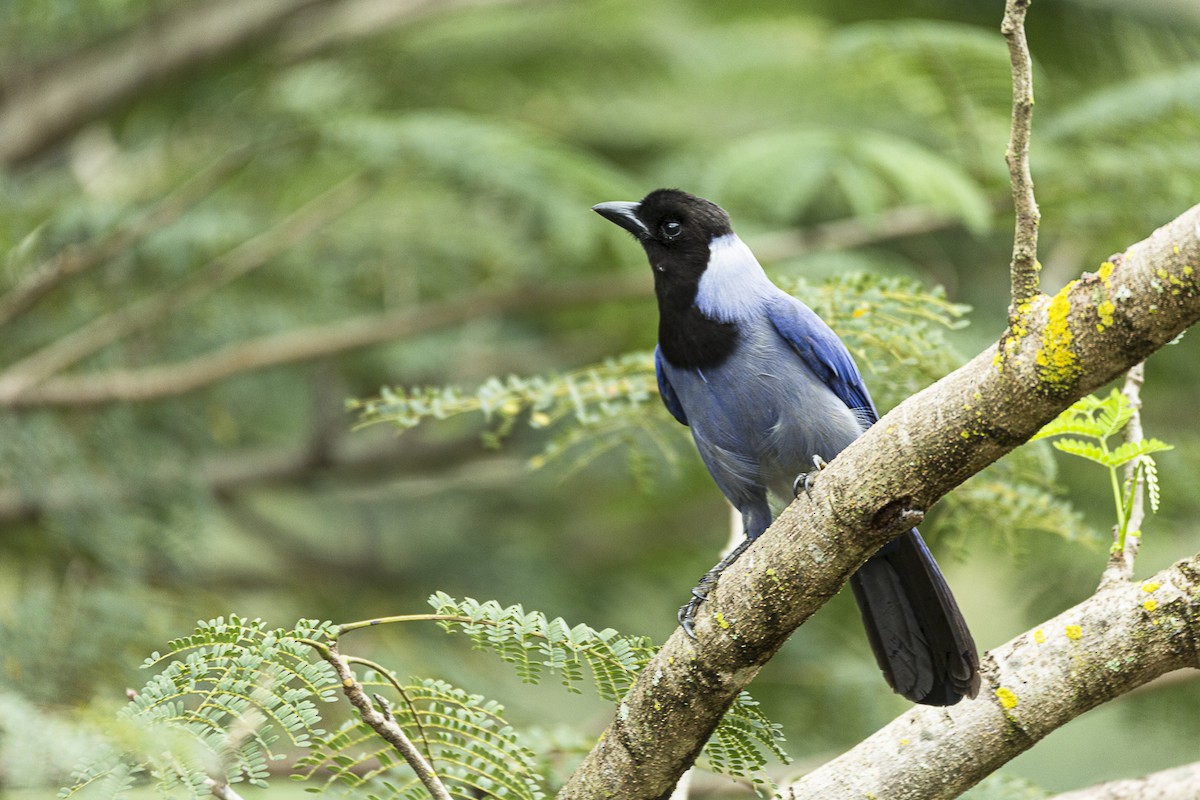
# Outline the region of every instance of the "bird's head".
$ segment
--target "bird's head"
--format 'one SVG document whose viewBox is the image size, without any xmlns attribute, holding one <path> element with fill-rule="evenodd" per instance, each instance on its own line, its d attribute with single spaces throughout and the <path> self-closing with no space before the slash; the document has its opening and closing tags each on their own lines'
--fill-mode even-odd
<svg viewBox="0 0 1200 800">
<path fill-rule="evenodd" d="M 593 210 L 631 233 L 643 245 L 653 269 L 658 273 L 686 279 L 697 279 L 709 262 L 711 242 L 732 233 L 729 216 L 722 208 L 712 202 L 675 189 L 660 189 L 652 192 L 639 202 L 607 202 L 593 206 Z"/>
</svg>

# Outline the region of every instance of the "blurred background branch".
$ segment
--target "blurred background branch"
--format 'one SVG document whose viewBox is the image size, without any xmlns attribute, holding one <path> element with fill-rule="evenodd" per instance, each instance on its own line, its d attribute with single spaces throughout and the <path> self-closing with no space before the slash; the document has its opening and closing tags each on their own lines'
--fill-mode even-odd
<svg viewBox="0 0 1200 800">
<path fill-rule="evenodd" d="M 177 81 L 214 67 L 242 52 L 267 49 L 282 41 L 289 58 L 312 56 L 336 42 L 373 34 L 432 9 L 475 3 L 402 0 L 384 3 L 377 0 L 219 0 L 174 8 L 155 15 L 121 34 L 35 66 L 19 68 L 8 62 L 0 102 L 0 161 L 15 166 L 26 162 L 65 142 L 91 122 L 119 112 L 132 103 Z"/>
</svg>

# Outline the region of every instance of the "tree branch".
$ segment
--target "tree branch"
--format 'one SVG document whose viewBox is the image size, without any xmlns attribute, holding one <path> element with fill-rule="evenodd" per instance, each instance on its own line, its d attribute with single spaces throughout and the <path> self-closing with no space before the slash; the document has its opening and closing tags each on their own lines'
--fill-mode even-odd
<svg viewBox="0 0 1200 800">
<path fill-rule="evenodd" d="M 984 682 L 979 699 L 945 708 L 915 707 L 847 752 L 788 786 L 783 796 L 790 799 L 818 797 L 833 800 L 877 796 L 897 800 L 950 800 L 1079 715 L 1172 670 L 1200 666 L 1200 553 L 1161 572 L 1140 585 L 1114 584 L 1052 619 L 986 654 L 982 666 Z"/>
<path fill-rule="evenodd" d="M 963 225 L 961 217 L 949 215 L 918 206 L 907 206 L 887 210 L 870 219 L 854 217 L 821 223 L 800 229 L 761 234 L 753 238 L 753 250 L 760 260 L 769 262 L 802 256 L 810 253 L 856 248 L 905 237 L 935 232 Z"/>
<path fill-rule="evenodd" d="M 801 495 L 726 573 L 697 618 L 695 642 L 676 630 L 620 705 L 620 712 L 561 792 L 562 798 L 665 798 L 737 695 L 790 634 L 833 595 L 855 569 L 890 538 L 909 528 L 909 511 L 918 514 L 971 475 L 1017 447 L 1081 395 L 1113 379 L 1200 318 L 1200 209 L 1199 205 L 1052 297 L 1032 300 L 1019 329 L 1005 331 L 1003 353 L 998 342 L 948 376 L 902 403 L 851 445 L 822 472 L 809 497 Z"/>
<path fill-rule="evenodd" d="M 241 796 L 225 781 L 218 781 L 211 778 L 207 778 L 204 783 L 214 797 L 218 800 L 242 800 Z"/>
<path fill-rule="evenodd" d="M 315 449 L 311 441 L 297 447 L 262 449 L 224 454 L 202 461 L 194 468 L 200 481 L 219 499 L 265 487 L 297 482 L 318 477 L 337 479 L 377 479 L 396 475 L 457 467 L 467 460 L 498 457 L 483 450 L 477 438 L 465 438 L 445 443 L 431 444 L 411 435 L 400 438 L 387 432 L 375 439 L 361 436 L 340 436 Z M 0 525 L 33 520 L 58 511 L 83 507 L 89 504 L 136 499 L 161 492 L 164 484 L 177 478 L 179 464 L 157 464 L 146 473 L 161 481 L 150 480 L 136 486 L 93 481 L 82 489 L 70 482 L 48 482 L 38 495 L 32 496 L 10 489 L 0 488 Z"/>
<path fill-rule="evenodd" d="M 6 76 L 0 95 L 0 164 L 15 165 L 29 160 L 61 144 L 85 126 L 135 101 L 141 94 L 182 77 L 202 72 L 243 50 L 260 43 L 278 44 L 289 61 L 309 57 L 347 39 L 369 36 L 426 12 L 479 4 L 485 0 L 224 0 L 186 5 L 171 13 L 161 15 L 120 35 L 47 63 L 14 77 Z"/>
<path fill-rule="evenodd" d="M 126 306 L 97 319 L 12 365 L 0 375 L 0 404 L 13 402 L 15 398 L 54 373 L 71 365 L 129 334 L 161 320 L 178 308 L 202 298 L 233 280 L 269 262 L 275 255 L 318 230 L 346 211 L 361 198 L 363 192 L 358 176 L 352 176 L 301 207 L 269 230 L 255 236 L 214 260 L 174 288 Z"/>
<path fill-rule="evenodd" d="M 413 336 L 488 314 L 522 313 L 645 296 L 647 281 L 639 272 L 639 276 L 609 278 L 558 285 L 527 286 L 516 289 L 455 299 L 414 309 L 361 317 L 262 336 L 176 363 L 136 369 L 123 369 L 47 380 L 16 393 L 3 391 L 4 383 L 0 378 L 0 408 L 87 407 L 116 402 L 144 402 L 180 396 L 246 372 L 333 356 L 343 352 Z"/>
<path fill-rule="evenodd" d="M 1053 796 L 1050 800 L 1194 800 L 1200 796 L 1200 761 L 1191 764 L 1150 774 L 1139 778 L 1107 782 L 1090 787 Z"/>
<path fill-rule="evenodd" d="M 1010 138 L 1005 155 L 1010 177 L 1015 215 L 1014 248 L 1010 269 L 1011 289 L 1010 325 L 1020 317 L 1023 306 L 1038 295 L 1040 264 L 1037 259 L 1037 244 L 1040 215 L 1035 197 L 1029 165 L 1029 143 L 1034 103 L 1031 60 L 1024 29 L 1025 13 L 1032 0 L 1007 0 L 1001 31 L 1007 42 L 1011 65 L 1013 89 L 1013 100 Z"/>
</svg>

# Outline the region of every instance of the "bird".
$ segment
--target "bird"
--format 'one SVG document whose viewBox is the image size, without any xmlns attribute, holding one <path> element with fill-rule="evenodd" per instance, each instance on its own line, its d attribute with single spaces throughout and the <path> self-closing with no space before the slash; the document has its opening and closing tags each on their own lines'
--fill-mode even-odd
<svg viewBox="0 0 1200 800">
<path fill-rule="evenodd" d="M 676 189 L 657 189 L 637 202 L 601 202 L 592 209 L 634 236 L 644 250 L 652 270 L 659 317 L 654 363 L 659 393 L 670 415 L 689 428 L 700 457 L 718 488 L 741 515 L 745 536 L 738 547 L 706 574 L 678 615 L 684 631 L 694 639 L 693 617 L 722 574 L 772 523 L 771 494 L 786 502 L 808 488 L 815 472 L 878 420 L 878 414 L 852 354 L 831 328 L 808 305 L 774 285 L 747 245 L 733 231 L 729 215 L 718 204 Z M 850 581 L 876 661 L 892 689 L 914 703 L 947 707 L 979 693 L 979 661 L 973 638 L 946 581 L 916 528 L 885 544 L 858 569 Z"/>
</svg>

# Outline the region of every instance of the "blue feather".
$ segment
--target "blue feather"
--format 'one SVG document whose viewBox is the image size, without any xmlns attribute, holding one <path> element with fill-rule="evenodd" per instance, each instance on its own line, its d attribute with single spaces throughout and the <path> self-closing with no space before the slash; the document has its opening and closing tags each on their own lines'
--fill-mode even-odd
<svg viewBox="0 0 1200 800">
<path fill-rule="evenodd" d="M 654 356 L 655 369 L 659 392 L 665 406 L 675 419 L 682 424 L 688 425 L 687 417 L 675 391 L 664 372 L 660 348 L 656 345 Z"/>
<path fill-rule="evenodd" d="M 800 357 L 806 365 L 867 427 L 877 421 L 878 415 L 857 366 L 847 348 L 832 330 L 807 306 L 795 298 L 778 290 L 766 306 L 767 316 L 778 333 Z"/>
</svg>

